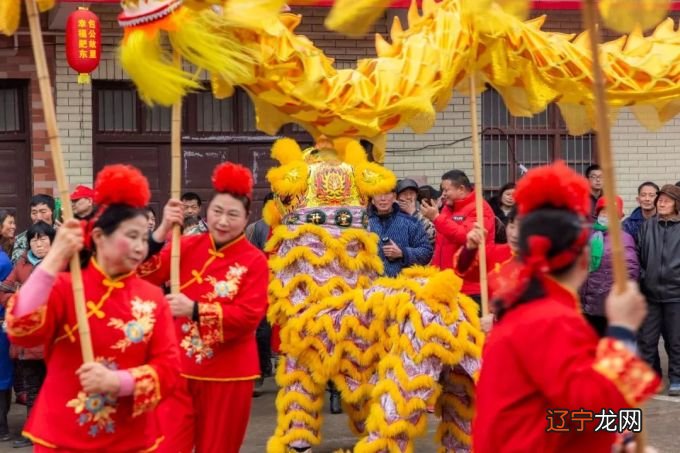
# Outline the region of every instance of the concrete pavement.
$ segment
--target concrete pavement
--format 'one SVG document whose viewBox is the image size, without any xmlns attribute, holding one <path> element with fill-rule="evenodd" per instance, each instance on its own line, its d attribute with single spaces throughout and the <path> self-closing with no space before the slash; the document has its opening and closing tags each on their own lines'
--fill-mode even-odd
<svg viewBox="0 0 680 453">
<path fill-rule="evenodd" d="M 666 396 L 665 392 L 656 396 L 644 407 L 643 424 L 647 432 L 648 444 L 657 448 L 660 453 L 680 453 L 680 398 Z M 277 389 L 272 378 L 266 380 L 263 389 L 263 395 L 254 399 L 247 435 L 240 453 L 264 453 L 267 440 L 273 433 L 276 421 L 274 401 Z M 323 444 L 314 449 L 314 453 L 330 453 L 340 449 L 351 449 L 356 440 L 349 429 L 345 415 L 332 415 L 328 410 L 328 397 L 324 409 Z M 417 441 L 415 451 L 419 453 L 436 453 L 436 446 L 433 439 L 438 420 L 430 414 L 427 435 Z M 25 417 L 25 407 L 14 405 L 10 413 L 10 426 L 13 432 L 19 433 Z M 0 453 L 8 453 L 12 452 L 25 453 L 31 451 L 31 448 L 13 449 L 10 442 L 0 444 Z M 661 348 L 662 364 L 667 363 L 665 351 Z"/>
</svg>

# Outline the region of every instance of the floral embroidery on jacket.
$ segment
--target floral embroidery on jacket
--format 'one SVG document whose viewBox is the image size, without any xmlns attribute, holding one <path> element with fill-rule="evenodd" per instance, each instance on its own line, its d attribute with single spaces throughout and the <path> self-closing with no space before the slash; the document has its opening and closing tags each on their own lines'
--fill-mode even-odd
<svg viewBox="0 0 680 453">
<path fill-rule="evenodd" d="M 126 322 L 118 318 L 111 318 L 107 326 L 122 330 L 124 334 L 124 338 L 119 340 L 113 347 L 113 349 L 118 349 L 124 352 L 129 346 L 148 341 L 152 333 L 155 322 L 155 316 L 154 311 L 156 308 L 156 303 L 152 301 L 143 301 L 138 298 L 132 299 L 132 315 L 134 319 Z"/>
<path fill-rule="evenodd" d="M 182 331 L 185 335 L 180 344 L 180 347 L 184 349 L 189 358 L 194 358 L 197 364 L 201 364 L 204 359 L 209 359 L 213 357 L 213 351 L 211 347 L 204 343 L 202 339 L 196 323 L 192 322 L 187 322 L 182 325 Z"/>
<path fill-rule="evenodd" d="M 205 296 L 209 302 L 217 298 L 228 298 L 232 299 L 238 293 L 241 280 L 247 271 L 246 267 L 237 263 L 234 265 L 229 267 L 224 280 L 218 280 L 210 275 L 205 279 L 213 285 L 213 292 L 209 293 Z"/>
<path fill-rule="evenodd" d="M 89 436 L 95 437 L 102 432 L 111 433 L 115 432 L 115 424 L 113 417 L 117 409 L 117 398 L 110 394 L 88 394 L 83 391 L 79 391 L 77 397 L 67 402 L 67 407 L 73 408 L 78 417 L 77 419 L 80 426 L 87 427 Z M 117 366 L 112 359 L 97 358 L 96 361 L 102 364 L 112 370 L 116 370 Z"/>
</svg>

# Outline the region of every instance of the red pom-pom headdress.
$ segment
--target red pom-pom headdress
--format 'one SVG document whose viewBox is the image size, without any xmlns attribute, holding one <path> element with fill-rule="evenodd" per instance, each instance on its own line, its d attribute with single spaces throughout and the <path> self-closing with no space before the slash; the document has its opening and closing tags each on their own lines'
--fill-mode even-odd
<svg viewBox="0 0 680 453">
<path fill-rule="evenodd" d="M 590 191 L 588 181 L 582 176 L 570 168 L 561 160 L 554 164 L 530 170 L 518 183 L 514 195 L 519 215 L 523 215 L 545 206 L 565 209 L 585 217 L 589 215 L 591 208 L 589 195 Z"/>
<path fill-rule="evenodd" d="M 227 193 L 238 196 L 245 196 L 252 199 L 253 179 L 250 170 L 243 166 L 229 162 L 225 162 L 217 166 L 214 171 L 212 177 L 212 183 L 215 190 L 220 193 Z"/>
<path fill-rule="evenodd" d="M 91 247 L 90 238 L 94 225 L 109 206 L 114 205 L 124 205 L 139 209 L 147 206 L 151 197 L 148 181 L 138 169 L 130 165 L 117 164 L 104 167 L 98 174 L 94 186 L 94 202 L 98 209 L 94 216 L 88 221 L 81 222 L 84 231 L 86 247 Z"/>
<path fill-rule="evenodd" d="M 591 208 L 589 184 L 585 178 L 571 169 L 564 162 L 560 161 L 552 165 L 537 168 L 532 170 L 517 184 L 514 196 L 517 205 L 518 215 L 522 216 L 543 208 L 550 207 L 572 212 L 584 218 L 590 215 Z M 552 244 L 550 238 L 540 235 L 533 235 L 527 238 L 527 249 L 519 261 L 508 266 L 499 274 L 493 275 L 489 282 L 496 295 L 495 306 L 499 313 L 512 307 L 526 291 L 532 279 L 536 278 L 540 280 L 549 272 L 561 269 L 573 262 L 582 251 L 589 237 L 589 229 L 584 225 L 580 234 L 570 247 L 553 256 L 548 257 Z"/>
<path fill-rule="evenodd" d="M 518 182 L 515 191 L 515 201 L 518 215 L 523 215 L 545 206 L 565 209 L 585 217 L 590 215 L 590 188 L 586 179 L 567 166 L 562 160 L 557 163 L 533 169 L 523 178 Z"/>
<path fill-rule="evenodd" d="M 116 164 L 105 167 L 98 173 L 94 188 L 94 200 L 95 204 L 101 207 L 116 204 L 126 205 L 137 208 L 141 208 L 147 206 L 151 197 L 148 181 L 138 169 L 129 165 Z"/>
</svg>

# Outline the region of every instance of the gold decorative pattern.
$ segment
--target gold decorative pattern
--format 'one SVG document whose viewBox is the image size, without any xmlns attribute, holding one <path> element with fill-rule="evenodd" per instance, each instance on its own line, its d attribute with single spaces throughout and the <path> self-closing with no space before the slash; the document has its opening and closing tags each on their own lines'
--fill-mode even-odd
<svg viewBox="0 0 680 453">
<path fill-rule="evenodd" d="M 13 314 L 16 301 L 16 295 L 14 295 L 9 299 L 6 311 L 6 327 L 8 335 L 15 337 L 23 337 L 28 336 L 39 330 L 45 323 L 47 306 L 43 305 L 36 310 L 24 316 L 18 317 L 14 316 Z"/>
<path fill-rule="evenodd" d="M 354 170 L 351 165 L 343 162 L 337 162 L 332 161 L 319 161 L 309 165 L 310 171 L 308 179 L 308 183 L 307 190 L 303 199 L 296 207 L 296 209 L 307 208 L 335 206 L 364 206 L 363 201 L 357 189 L 355 182 Z"/>
<path fill-rule="evenodd" d="M 160 388 L 159 378 L 155 369 L 149 365 L 144 365 L 139 367 L 128 369 L 134 379 L 133 408 L 133 412 L 132 416 L 135 417 L 143 413 L 154 409 L 158 404 L 162 398 Z"/>
<path fill-rule="evenodd" d="M 137 269 L 137 274 L 142 278 L 147 276 L 159 270 L 162 266 L 162 262 L 160 258 L 160 254 L 156 254 L 150 258 L 140 265 Z"/>
<path fill-rule="evenodd" d="M 632 352 L 628 350 L 622 342 L 609 338 L 603 338 L 598 345 L 595 362 L 593 368 L 612 382 L 619 390 L 630 406 L 637 406 L 643 401 L 658 390 L 660 383 L 660 378 L 649 366 Z"/>
</svg>

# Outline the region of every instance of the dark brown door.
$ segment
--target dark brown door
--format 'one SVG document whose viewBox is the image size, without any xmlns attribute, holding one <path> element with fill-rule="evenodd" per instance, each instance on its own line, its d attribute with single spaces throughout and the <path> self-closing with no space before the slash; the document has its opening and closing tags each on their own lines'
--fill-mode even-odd
<svg viewBox="0 0 680 453">
<path fill-rule="evenodd" d="M 27 228 L 29 221 L 28 201 L 31 193 L 31 177 L 29 137 L 27 102 L 27 81 L 0 80 L 0 209 L 8 209 L 15 212 L 19 229 Z"/>
<path fill-rule="evenodd" d="M 106 165 L 122 163 L 135 165 L 148 179 L 152 198 L 150 205 L 156 213 L 160 213 L 161 206 L 167 199 L 170 189 L 169 150 L 169 145 L 165 144 L 113 143 L 102 143 L 97 146 L 97 150 L 94 154 L 94 166 L 97 171 Z"/>
</svg>

